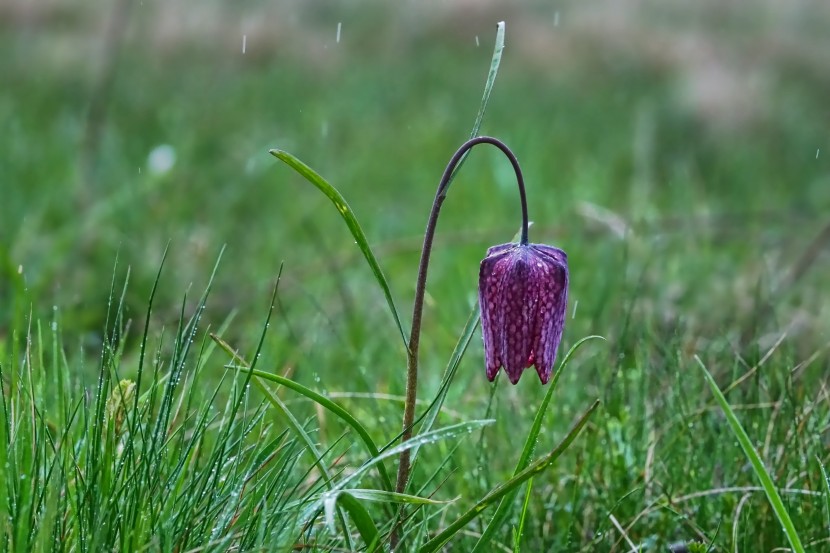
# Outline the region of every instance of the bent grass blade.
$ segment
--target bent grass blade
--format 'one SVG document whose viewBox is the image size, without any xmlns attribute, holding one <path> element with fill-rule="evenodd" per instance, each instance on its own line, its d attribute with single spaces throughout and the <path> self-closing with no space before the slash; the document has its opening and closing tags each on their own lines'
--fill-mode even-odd
<svg viewBox="0 0 830 553">
<path fill-rule="evenodd" d="M 361 438 L 369 454 L 373 458 L 379 456 L 380 452 L 365 427 L 345 409 L 338 404 L 324 396 L 290 379 L 271 373 L 258 370 L 254 370 L 252 375 L 286 387 L 302 395 L 331 412 L 354 430 Z M 250 371 L 249 364 L 234 351 L 230 345 L 216 335 L 210 334 L 211 339 L 222 349 L 231 356 L 236 363 L 230 367 L 241 371 Z M 380 463 L 377 468 L 386 488 L 390 491 L 394 486 L 384 465 Z"/>
<path fill-rule="evenodd" d="M 596 339 L 606 340 L 603 336 L 593 335 L 583 338 L 573 345 L 566 354 L 560 364 L 554 376 L 547 392 L 538 410 L 527 438 L 521 455 L 514 472 L 514 477 L 527 467 L 534 452 L 544 417 L 560 377 L 574 354 L 582 345 L 591 340 Z M 472 553 L 483 551 L 486 546 L 506 520 L 515 497 L 519 490 L 517 489 L 501 500 L 492 518 L 473 549 Z"/>
<path fill-rule="evenodd" d="M 395 321 L 405 348 L 408 347 L 407 339 L 389 285 L 371 248 L 364 232 L 356 217 L 341 193 L 325 179 L 315 171 L 290 153 L 277 149 L 271 149 L 269 153 L 289 166 L 320 190 L 332 203 L 338 211 L 345 222 L 352 236 L 363 254 L 384 294 L 390 311 Z"/>
<path fill-rule="evenodd" d="M 745 455 L 749 461 L 766 494 L 770 504 L 778 519 L 794 553 L 804 553 L 804 549 L 794 525 L 772 480 L 762 460 L 752 444 L 750 439 L 725 397 L 700 358 L 696 354 L 695 359 L 702 371 L 706 380 L 709 385 Z"/>
<path fill-rule="evenodd" d="M 327 492 L 327 496 L 345 489 L 350 483 L 358 481 L 369 470 L 376 464 L 387 458 L 396 456 L 402 451 L 418 446 L 434 443 L 438 441 L 452 438 L 460 435 L 469 434 L 480 427 L 494 423 L 494 419 L 483 419 L 470 421 L 449 426 L 424 434 L 416 436 L 397 446 L 384 451 L 380 455 L 369 460 L 352 473 L 345 477 Z M 302 518 L 309 518 L 322 507 L 323 499 L 319 499 L 310 504 L 306 509 Z"/>
<path fill-rule="evenodd" d="M 586 424 L 600 403 L 597 399 L 580 418 L 560 443 L 550 453 L 531 464 L 517 475 L 501 484 L 476 503 L 476 504 L 419 549 L 419 553 L 432 553 L 438 550 L 471 521 L 480 515 L 486 508 L 517 490 L 524 483 L 551 466 L 570 446 Z"/>
</svg>

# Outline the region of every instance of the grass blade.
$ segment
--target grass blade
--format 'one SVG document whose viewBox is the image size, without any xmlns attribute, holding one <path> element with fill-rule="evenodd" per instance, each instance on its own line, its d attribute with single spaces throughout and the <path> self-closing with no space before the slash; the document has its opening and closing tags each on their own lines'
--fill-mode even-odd
<svg viewBox="0 0 830 553">
<path fill-rule="evenodd" d="M 828 476 L 820 458 L 817 456 L 817 460 L 821 472 L 823 484 L 823 489 L 825 496 L 826 507 L 827 513 L 827 529 L 830 533 L 830 480 L 828 480 Z"/>
<path fill-rule="evenodd" d="M 504 20 L 497 23 L 497 33 L 494 50 L 479 110 L 471 133 L 469 138 L 474 138 L 478 135 L 485 111 L 491 94 L 501 61 L 501 57 L 504 49 L 505 25 Z"/>
<path fill-rule="evenodd" d="M 792 549 L 796 553 L 803 553 L 804 549 L 794 525 L 772 480 L 762 461 L 737 417 L 715 381 L 699 357 L 694 356 L 706 379 L 744 453 L 751 464 L 756 475 L 760 482 L 790 544 Z"/>
<path fill-rule="evenodd" d="M 373 502 L 395 503 L 399 503 L 421 505 L 441 505 L 451 503 L 456 500 L 441 501 L 408 494 L 371 489 L 353 488 L 355 489 L 344 489 L 337 493 L 347 493 L 355 498 Z"/>
<path fill-rule="evenodd" d="M 345 489 L 350 483 L 359 480 L 374 465 L 390 457 L 397 456 L 400 452 L 418 445 L 432 443 L 464 434 L 468 434 L 478 428 L 495 422 L 492 418 L 483 420 L 473 420 L 441 428 L 431 432 L 413 437 L 409 440 L 383 452 L 378 456 L 369 460 L 352 473 L 342 479 L 331 489 L 330 493 Z M 322 505 L 322 499 L 312 503 L 306 510 L 306 518 L 312 513 L 317 512 Z"/>
<path fill-rule="evenodd" d="M 340 214 L 357 244 L 363 254 L 384 294 L 390 311 L 398 328 L 405 348 L 408 347 L 405 333 L 387 281 L 360 225 L 356 217 L 341 193 L 325 179 L 307 165 L 291 154 L 282 150 L 272 149 L 269 153 L 284 162 L 321 191 L 334 205 Z"/>
<path fill-rule="evenodd" d="M 593 339 L 605 339 L 601 336 L 591 335 L 580 340 L 571 347 L 562 360 L 556 372 L 545 396 L 537 412 L 530 431 L 528 435 L 521 455 L 514 472 L 514 477 L 527 467 L 534 452 L 544 417 L 559 379 L 563 371 L 576 351 L 586 342 Z M 472 553 L 482 551 L 505 521 L 509 512 L 518 489 L 501 500 L 494 515 L 473 549 Z"/>
<path fill-rule="evenodd" d="M 267 380 L 286 387 L 302 395 L 321 406 L 330 411 L 353 429 L 359 435 L 371 457 L 379 456 L 380 452 L 365 427 L 345 409 L 338 404 L 324 396 L 290 379 L 274 374 L 254 369 L 253 376 Z M 210 334 L 211 338 L 221 348 L 230 355 L 237 365 L 231 365 L 231 368 L 244 371 L 250 371 L 250 364 L 235 352 L 230 345 L 214 334 Z M 384 466 L 381 462 L 377 467 L 385 487 L 389 490 L 395 488 Z"/>
<path fill-rule="evenodd" d="M 465 526 L 482 513 L 484 509 L 517 490 L 522 484 L 550 467 L 555 460 L 571 445 L 600 403 L 597 399 L 571 429 L 562 441 L 550 453 L 536 461 L 512 478 L 506 481 L 491 491 L 445 529 L 425 544 L 419 549 L 420 553 L 431 553 L 437 551 Z"/>
<path fill-rule="evenodd" d="M 518 527 L 515 529 L 514 542 L 514 553 L 520 553 L 521 545 L 521 538 L 523 534 L 524 525 L 529 508 L 533 480 L 532 478 L 527 482 L 526 491 Z"/>
<path fill-rule="evenodd" d="M 369 489 L 343 489 L 331 493 L 327 493 L 322 496 L 326 521 L 329 526 L 333 528 L 334 524 L 335 507 L 339 506 L 346 510 L 366 543 L 368 551 L 375 551 L 381 540 L 377 527 L 366 509 L 362 505 L 359 500 L 388 503 L 396 503 L 420 505 L 439 505 L 448 503 L 452 501 L 441 501 L 400 493 Z"/>
<path fill-rule="evenodd" d="M 504 47 L 505 25 L 504 21 L 497 23 L 497 34 L 490 66 L 488 73 L 480 106 L 470 134 L 470 138 L 474 138 L 478 136 L 483 119 L 494 85 L 498 72 Z M 468 150 L 461 158 L 449 179 L 447 186 L 447 190 L 451 184 L 459 173 L 470 153 Z"/>
<path fill-rule="evenodd" d="M 334 513 L 336 506 L 342 507 L 348 512 L 354 524 L 367 546 L 367 551 L 375 551 L 378 545 L 381 541 L 379 532 L 371 516 L 365 508 L 354 496 L 345 491 L 341 491 L 325 498 L 324 502 L 326 519 L 328 524 L 333 527 Z"/>
<path fill-rule="evenodd" d="M 277 395 L 258 379 L 253 379 L 257 386 L 271 404 L 274 407 L 281 413 L 291 429 L 305 447 L 321 475 L 326 486 L 331 489 L 335 488 L 330 474 L 323 460 L 323 456 L 318 450 L 313 442 L 300 423 L 283 402 Z M 343 536 L 347 541 L 349 538 L 349 527 L 341 511 L 337 513 L 343 530 Z M 370 516 L 367 511 L 365 514 L 359 512 L 358 516 L 365 519 Z M 352 506 L 353 510 L 358 510 L 356 506 Z M 353 520 L 356 516 L 352 514 Z"/>
</svg>

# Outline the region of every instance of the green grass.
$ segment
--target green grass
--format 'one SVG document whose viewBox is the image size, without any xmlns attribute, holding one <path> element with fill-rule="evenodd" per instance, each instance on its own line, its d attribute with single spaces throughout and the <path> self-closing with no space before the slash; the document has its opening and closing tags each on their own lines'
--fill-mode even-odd
<svg viewBox="0 0 830 553">
<path fill-rule="evenodd" d="M 711 6 L 618 13 L 613 26 L 579 4 L 468 11 L 269 4 L 181 6 L 201 22 L 192 29 L 158 5 L 133 6 L 122 41 L 96 149 L 84 150 L 88 110 L 99 71 L 106 11 L 83 1 L 71 10 L 46 3 L 35 16 L 8 11 L 0 28 L 0 74 L 11 75 L 0 89 L 0 440 L 0 551 L 382 550 L 400 512 L 404 545 L 427 551 L 449 538 L 448 551 L 471 551 L 486 532 L 490 551 L 667 551 L 671 543 L 714 552 L 788 549 L 793 531 L 807 552 L 828 548 L 828 322 L 826 244 L 809 249 L 830 214 L 830 153 L 825 122 L 828 81 L 816 52 L 826 51 L 826 8 L 784 17 L 778 12 L 724 13 Z M 520 223 L 511 168 L 496 151 L 475 150 L 459 174 L 443 208 L 431 264 L 422 340 L 419 405 L 424 443 L 398 444 L 406 359 L 400 331 L 387 306 L 395 302 L 405 332 L 423 229 L 441 169 L 474 123 L 498 20 L 507 20 L 506 49 L 480 132 L 501 138 L 516 151 L 527 179 L 532 239 L 566 249 L 571 271 L 570 309 L 562 352 L 590 334 L 607 339 L 584 344 L 565 367 L 551 396 L 531 372 L 516 386 L 487 383 L 475 314 L 478 264 L 488 246 L 510 240 Z M 288 151 L 326 179 L 347 201 L 389 286 L 386 294 L 330 200 L 267 151 Z M 416 451 L 411 487 L 401 496 L 389 490 L 400 446 Z M 169 172 L 152 172 L 147 155 L 160 144 L 172 144 L 177 158 Z M 714 75 L 728 79 L 706 104 L 691 91 Z M 577 435 L 568 433 L 598 398 L 600 402 Z M 729 411 L 713 395 L 712 382 L 723 392 Z M 736 440 L 736 420 L 748 441 Z M 713 378 L 702 376 L 695 355 Z"/>
</svg>

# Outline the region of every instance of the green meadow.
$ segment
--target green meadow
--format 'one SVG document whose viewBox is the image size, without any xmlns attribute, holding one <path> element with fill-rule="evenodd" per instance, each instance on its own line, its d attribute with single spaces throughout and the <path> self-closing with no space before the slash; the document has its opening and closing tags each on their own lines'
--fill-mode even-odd
<svg viewBox="0 0 830 553">
<path fill-rule="evenodd" d="M 178 2 L 10 0 L 0 13 L 0 552 L 391 551 L 562 552 L 830 552 L 830 400 L 827 383 L 830 336 L 830 110 L 830 7 L 820 3 L 528 2 L 343 3 L 315 1 Z M 525 174 L 532 241 L 557 246 L 568 253 L 570 280 L 568 312 L 553 385 L 542 386 L 533 368 L 513 387 L 503 374 L 488 382 L 478 318 L 478 270 L 487 248 L 513 240 L 521 221 L 513 169 L 495 147 L 475 147 L 455 177 L 438 224 L 426 290 L 414 439 L 401 441 L 413 296 L 427 216 L 444 166 L 480 121 L 479 133 L 497 137 L 514 150 Z M 395 494 L 395 472 L 404 449 L 415 458 L 405 492 Z M 319 189 L 328 184 L 349 203 L 339 207 Z M 268 153 L 272 148 L 294 155 L 294 168 Z M 505 21 L 504 51 L 498 56 L 498 21 Z M 297 170 L 303 164 L 318 175 L 317 186 Z"/>
</svg>

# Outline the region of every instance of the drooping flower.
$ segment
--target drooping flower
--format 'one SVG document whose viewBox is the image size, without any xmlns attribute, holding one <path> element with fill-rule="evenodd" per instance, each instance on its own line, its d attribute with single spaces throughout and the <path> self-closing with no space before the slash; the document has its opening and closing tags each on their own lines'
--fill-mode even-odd
<svg viewBox="0 0 830 553">
<path fill-rule="evenodd" d="M 534 365 L 542 383 L 546 384 L 550 378 L 562 334 L 567 307 L 568 272 L 567 257 L 564 251 L 547 245 L 511 243 L 490 248 L 480 266 L 479 297 L 487 376 L 490 381 L 494 380 L 499 369 L 503 366 L 511 383 L 516 385 L 524 369 Z"/>
</svg>

